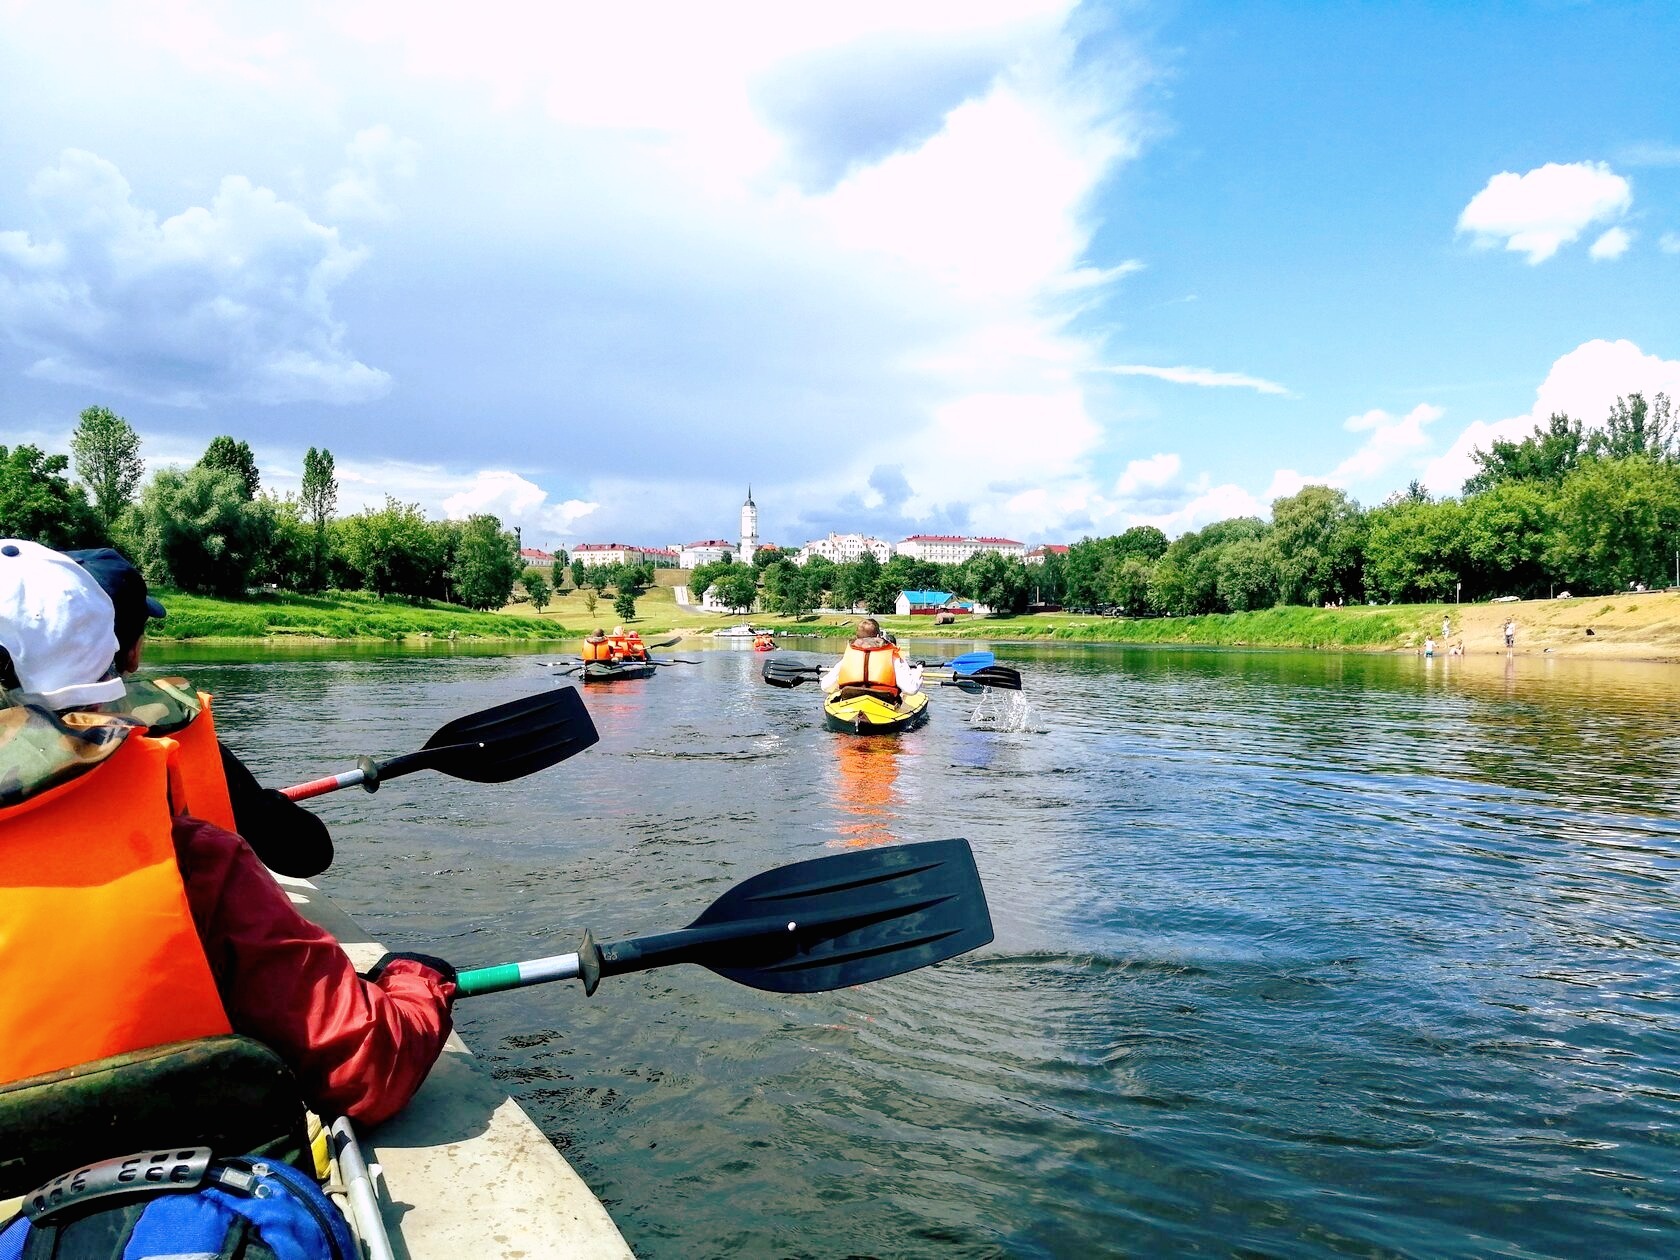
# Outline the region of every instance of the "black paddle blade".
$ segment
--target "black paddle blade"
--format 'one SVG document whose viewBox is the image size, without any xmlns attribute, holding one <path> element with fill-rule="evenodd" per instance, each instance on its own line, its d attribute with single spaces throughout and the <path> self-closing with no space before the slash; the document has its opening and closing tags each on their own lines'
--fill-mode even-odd
<svg viewBox="0 0 1680 1260">
<path fill-rule="evenodd" d="M 461 779 L 484 783 L 506 782 L 545 769 L 597 743 L 599 735 L 579 693 L 570 687 L 547 691 L 454 720 L 437 730 L 419 752 L 395 759 L 380 768 L 381 779 L 419 769 L 434 769 Z"/>
<path fill-rule="evenodd" d="M 771 660 L 766 662 L 762 670 L 763 680 L 770 685 L 785 688 L 794 688 L 805 682 L 815 681 L 822 671 L 817 667 L 802 666 L 789 662 Z"/>
<path fill-rule="evenodd" d="M 958 681 L 971 681 L 986 687 L 1010 690 L 1022 690 L 1022 679 L 1018 670 L 1005 666 L 988 666 L 961 677 Z"/>
<path fill-rule="evenodd" d="M 754 876 L 727 892 L 683 931 L 599 947 L 602 976 L 685 962 L 697 963 L 737 983 L 773 992 L 810 993 L 861 984 L 935 964 L 991 942 L 993 931 L 985 896 L 968 841 L 955 839 L 864 850 L 797 863 Z"/>
</svg>

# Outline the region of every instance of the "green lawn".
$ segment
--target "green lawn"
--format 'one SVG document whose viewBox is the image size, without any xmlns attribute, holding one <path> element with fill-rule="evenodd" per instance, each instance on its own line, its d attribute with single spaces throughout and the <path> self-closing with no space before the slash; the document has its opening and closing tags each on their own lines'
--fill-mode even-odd
<svg viewBox="0 0 1680 1260">
<path fill-rule="evenodd" d="M 361 592 L 331 592 L 320 595 L 272 594 L 233 601 L 158 588 L 154 593 L 169 611 L 166 619 L 149 623 L 148 639 L 166 640 L 297 638 L 398 640 L 412 637 L 522 639 L 566 638 L 578 634 L 555 619 L 472 611 L 460 606 L 441 603 L 412 604 L 398 599 L 383 600 Z"/>
</svg>

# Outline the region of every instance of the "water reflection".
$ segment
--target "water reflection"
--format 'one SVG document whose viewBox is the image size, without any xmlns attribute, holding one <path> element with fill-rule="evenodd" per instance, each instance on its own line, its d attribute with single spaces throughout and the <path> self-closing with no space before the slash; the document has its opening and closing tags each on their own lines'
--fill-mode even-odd
<svg viewBox="0 0 1680 1260">
<path fill-rule="evenodd" d="M 836 735 L 829 767 L 831 792 L 836 818 L 836 838 L 829 843 L 832 848 L 863 848 L 900 842 L 901 837 L 895 827 L 900 820 L 902 804 L 898 790 L 899 758 L 915 754 L 907 749 L 914 737 L 914 732 L 905 737 L 864 737 Z"/>
</svg>

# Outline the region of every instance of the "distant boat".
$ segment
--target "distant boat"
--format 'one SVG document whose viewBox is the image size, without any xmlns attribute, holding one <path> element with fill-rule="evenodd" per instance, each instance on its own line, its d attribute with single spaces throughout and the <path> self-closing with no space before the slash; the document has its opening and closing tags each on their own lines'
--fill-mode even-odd
<svg viewBox="0 0 1680 1260">
<path fill-rule="evenodd" d="M 728 639 L 744 638 L 749 639 L 757 638 L 762 632 L 756 629 L 749 623 L 718 629 L 712 632 L 712 637 Z"/>
</svg>

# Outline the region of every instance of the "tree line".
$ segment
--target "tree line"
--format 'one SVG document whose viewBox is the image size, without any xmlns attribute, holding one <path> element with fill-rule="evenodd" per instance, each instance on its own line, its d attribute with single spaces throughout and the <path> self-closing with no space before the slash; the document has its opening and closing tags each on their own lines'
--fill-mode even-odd
<svg viewBox="0 0 1680 1260">
<path fill-rule="evenodd" d="M 27 538 L 58 548 L 112 545 L 131 557 L 155 584 L 235 599 L 267 587 L 309 593 L 331 589 L 364 590 L 383 597 L 447 601 L 483 610 L 504 606 L 524 571 L 516 535 L 491 514 L 474 515 L 463 521 L 429 520 L 418 506 L 387 496 L 384 506 L 345 516 L 336 515 L 338 484 L 332 452 L 311 446 L 305 456 L 300 493 L 280 496 L 264 491 L 250 445 L 227 435 L 215 437 L 192 468 L 161 469 L 146 479 L 140 438 L 126 420 L 102 406 L 84 409 L 71 441 L 71 455 L 49 454 L 34 445 L 0 446 L 0 535 Z"/>
</svg>

